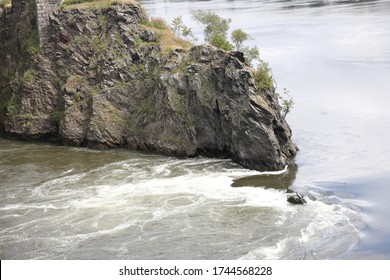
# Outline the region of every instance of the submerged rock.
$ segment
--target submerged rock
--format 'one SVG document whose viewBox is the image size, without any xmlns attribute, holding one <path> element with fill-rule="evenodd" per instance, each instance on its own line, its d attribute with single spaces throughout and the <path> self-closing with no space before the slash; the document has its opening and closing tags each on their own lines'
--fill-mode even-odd
<svg viewBox="0 0 390 280">
<path fill-rule="evenodd" d="M 11 59 L 28 59 L 28 62 L 19 62 L 13 73 L 5 73 L 0 69 L 1 80 L 9 81 L 0 88 L 4 105 L 0 110 L 0 128 L 5 134 L 24 139 L 55 139 L 65 145 L 84 146 L 97 148 L 122 147 L 171 155 L 188 157 L 199 156 L 231 158 L 244 167 L 262 171 L 281 170 L 297 152 L 297 147 L 291 140 L 291 131 L 283 115 L 274 90 L 261 90 L 256 87 L 251 68 L 246 64 L 242 53 L 229 53 L 207 45 L 192 47 L 178 38 L 166 41 L 166 36 L 172 36 L 171 32 L 150 27 L 146 15 L 138 4 L 114 4 L 110 8 L 89 10 L 69 9 L 55 11 L 50 17 L 50 38 L 43 46 L 40 52 L 29 57 L 22 56 L 13 50 L 0 57 L 1 65 L 7 65 Z M 7 21 L 3 20 L 2 37 L 11 36 L 6 30 Z M 166 45 L 173 40 L 174 45 Z"/>
<path fill-rule="evenodd" d="M 304 196 L 297 193 L 296 193 L 293 195 L 288 196 L 287 201 L 292 204 L 303 204 L 307 203 L 307 202 L 304 197 Z"/>
</svg>

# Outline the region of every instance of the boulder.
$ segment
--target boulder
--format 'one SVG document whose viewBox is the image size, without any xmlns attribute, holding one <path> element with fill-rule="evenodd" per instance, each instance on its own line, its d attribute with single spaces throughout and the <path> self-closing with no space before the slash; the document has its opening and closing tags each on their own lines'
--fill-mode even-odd
<svg viewBox="0 0 390 280">
<path fill-rule="evenodd" d="M 301 195 L 297 193 L 293 194 L 295 195 L 289 195 L 287 199 L 288 202 L 292 204 L 303 204 L 307 203 L 307 202 L 304 197 L 304 196 Z"/>
</svg>

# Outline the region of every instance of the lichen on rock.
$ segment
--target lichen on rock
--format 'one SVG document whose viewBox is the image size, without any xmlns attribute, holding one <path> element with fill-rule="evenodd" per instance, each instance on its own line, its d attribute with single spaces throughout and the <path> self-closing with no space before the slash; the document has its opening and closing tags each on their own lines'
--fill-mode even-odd
<svg viewBox="0 0 390 280">
<path fill-rule="evenodd" d="M 28 62 L 19 62 L 11 74 L 0 69 L 3 84 L 0 89 L 3 103 L 15 105 L 11 113 L 3 108 L 0 128 L 4 134 L 26 139 L 54 139 L 65 145 L 87 146 L 96 148 L 123 147 L 171 155 L 191 157 L 201 156 L 231 158 L 244 167 L 263 171 L 282 169 L 296 153 L 297 147 L 291 140 L 291 131 L 282 113 L 276 96 L 273 91 L 262 91 L 256 88 L 251 69 L 243 60 L 239 53 L 229 53 L 207 45 L 189 47 L 186 43 L 179 48 L 180 40 L 164 40 L 164 36 L 174 36 L 167 31 L 160 31 L 150 27 L 147 16 L 138 3 L 123 4 L 119 3 L 100 9 L 57 9 L 50 16 L 49 36 L 39 53 L 21 56 Z M 18 59 L 18 52 L 3 48 L 0 58 L 2 65 L 10 64 L 9 59 Z M 2 36 L 16 36 L 5 30 L 10 21 L 2 18 Z"/>
</svg>

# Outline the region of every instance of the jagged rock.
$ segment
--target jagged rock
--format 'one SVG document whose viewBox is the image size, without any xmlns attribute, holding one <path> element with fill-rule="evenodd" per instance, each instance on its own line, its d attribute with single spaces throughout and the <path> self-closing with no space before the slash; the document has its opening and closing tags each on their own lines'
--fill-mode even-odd
<svg viewBox="0 0 390 280">
<path fill-rule="evenodd" d="M 239 59 L 239 61 L 245 63 L 245 60 L 244 53 L 239 51 L 235 51 L 231 53 L 231 54 Z"/>
<path fill-rule="evenodd" d="M 148 42 L 155 42 L 157 41 L 157 37 L 156 37 L 155 33 L 150 30 L 145 29 L 140 35 L 140 37 L 143 41 Z"/>
<path fill-rule="evenodd" d="M 307 202 L 304 197 L 304 196 L 301 195 L 297 193 L 296 193 L 293 195 L 288 196 L 287 201 L 292 204 L 303 204 L 307 203 Z"/>
<path fill-rule="evenodd" d="M 261 91 L 256 88 L 250 67 L 246 64 L 241 52 L 230 53 L 205 45 L 185 49 L 175 48 L 168 50 L 159 43 L 162 35 L 142 24 L 148 18 L 138 4 L 116 4 L 107 9 L 83 10 L 58 10 L 50 15 L 50 38 L 43 46 L 40 54 L 30 57 L 22 56 L 27 62 L 20 62 L 16 51 L 7 50 L 9 56 L 19 63 L 12 74 L 0 73 L 1 79 L 5 81 L 13 81 L 12 87 L 4 84 L 0 89 L 5 101 L 16 103 L 11 113 L 5 114 L 3 109 L 0 127 L 6 134 L 26 139 L 56 139 L 66 145 L 88 146 L 97 148 L 122 147 L 179 156 L 202 156 L 230 158 L 245 167 L 262 171 L 282 169 L 296 153 L 297 147 L 291 140 L 291 131 L 280 111 L 277 96 L 271 91 Z M 0 55 L 0 65 L 10 65 L 5 55 Z M 4 31 L 0 42 L 9 34 Z M 33 77 L 26 77 L 28 73 L 34 73 Z"/>
</svg>

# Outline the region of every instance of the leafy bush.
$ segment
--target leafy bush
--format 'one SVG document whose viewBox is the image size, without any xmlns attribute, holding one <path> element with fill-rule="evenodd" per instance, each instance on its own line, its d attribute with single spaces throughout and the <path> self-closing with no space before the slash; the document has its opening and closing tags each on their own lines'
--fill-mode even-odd
<svg viewBox="0 0 390 280">
<path fill-rule="evenodd" d="M 210 11 L 194 10 L 196 11 L 192 11 L 192 16 L 197 22 L 201 24 L 203 28 L 205 41 L 210 44 L 218 48 L 230 51 L 234 50 L 243 52 L 247 63 L 253 67 L 254 61 L 260 61 L 259 50 L 257 47 L 244 47 L 243 43 L 252 38 L 249 34 L 244 31 L 240 29 L 236 29 L 232 31 L 231 35 L 231 39 L 234 45 L 234 46 L 230 43 L 227 37 L 227 34 L 230 27 L 231 19 L 227 18 L 223 18 L 218 15 L 214 12 Z M 172 24 L 174 30 L 179 30 L 182 24 L 181 16 L 175 20 Z"/>
<path fill-rule="evenodd" d="M 171 27 L 172 29 L 177 35 L 194 42 L 196 39 L 193 34 L 191 28 L 187 27 L 184 23 L 182 19 L 182 16 L 178 16 L 180 17 L 177 17 L 172 20 Z"/>
<path fill-rule="evenodd" d="M 245 32 L 240 29 L 237 29 L 233 31 L 231 35 L 232 40 L 235 45 L 235 50 L 240 51 L 242 50 L 242 46 L 243 42 L 251 38 L 249 34 Z"/>
<path fill-rule="evenodd" d="M 293 107 L 294 107 L 295 103 L 293 99 L 289 94 L 289 92 L 285 87 L 284 90 L 284 97 L 279 95 L 279 99 L 281 102 L 282 111 L 284 118 L 290 112 Z"/>
<path fill-rule="evenodd" d="M 270 90 L 272 89 L 274 85 L 273 81 L 272 72 L 268 64 L 262 60 L 261 59 L 257 69 L 253 72 L 253 76 L 255 80 L 255 84 L 257 88 L 261 91 L 265 91 Z"/>
<path fill-rule="evenodd" d="M 227 39 L 227 38 L 220 34 L 216 34 L 212 39 L 211 44 L 212 45 L 216 47 L 227 51 L 231 51 L 233 50 L 233 46 L 231 45 Z"/>
<path fill-rule="evenodd" d="M 259 49 L 255 46 L 253 47 L 243 47 L 241 50 L 244 54 L 245 59 L 247 63 L 253 67 L 255 61 L 259 62 L 260 61 L 261 61 Z"/>
<path fill-rule="evenodd" d="M 270 91 L 275 92 L 274 87 L 275 89 L 274 80 L 273 82 L 272 72 L 267 63 L 261 60 L 257 68 L 253 73 L 253 78 L 254 76 L 256 86 L 259 91 Z M 293 98 L 289 95 L 289 91 L 284 87 L 283 95 L 275 93 L 278 98 L 279 102 L 281 106 L 281 112 L 284 117 L 292 110 L 295 104 Z"/>
<path fill-rule="evenodd" d="M 227 42 L 227 33 L 230 27 L 231 19 L 229 18 L 226 19 L 221 17 L 214 12 L 210 11 L 194 10 L 196 11 L 192 11 L 192 16 L 198 23 L 202 25 L 204 29 L 204 33 L 205 41 L 212 44 L 213 40 L 219 42 L 223 37 Z M 214 37 L 218 37 L 217 39 Z"/>
</svg>

